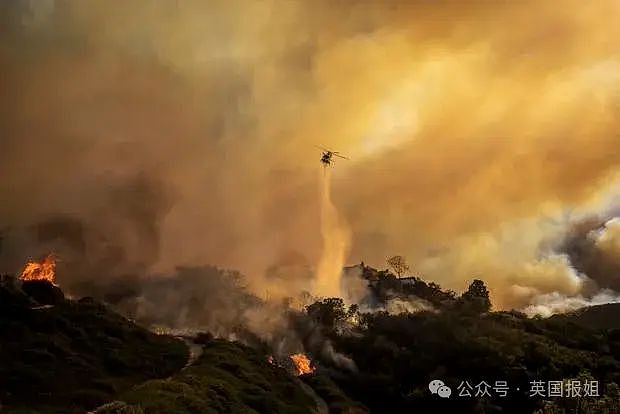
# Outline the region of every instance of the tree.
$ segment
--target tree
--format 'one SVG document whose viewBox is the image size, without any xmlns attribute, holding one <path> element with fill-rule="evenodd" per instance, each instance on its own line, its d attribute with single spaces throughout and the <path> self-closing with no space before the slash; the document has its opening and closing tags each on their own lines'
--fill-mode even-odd
<svg viewBox="0 0 620 414">
<path fill-rule="evenodd" d="M 320 324 L 330 329 L 334 329 L 339 322 L 343 321 L 347 316 L 347 312 L 342 298 L 326 298 L 324 299 L 313 303 L 307 306 L 306 309 L 307 314 Z"/>
<path fill-rule="evenodd" d="M 348 319 L 353 318 L 357 318 L 359 315 L 359 307 L 357 304 L 353 304 L 349 306 L 349 308 L 346 313 L 346 316 Z"/>
<path fill-rule="evenodd" d="M 489 296 L 489 292 L 483 280 L 475 279 L 470 285 L 468 289 L 461 297 L 462 303 L 466 309 L 479 313 L 489 312 L 491 308 L 491 304 Z"/>
<path fill-rule="evenodd" d="M 387 259 L 387 263 L 397 275 L 399 279 L 402 275 L 409 271 L 409 267 L 404 256 L 397 255 Z"/>
</svg>

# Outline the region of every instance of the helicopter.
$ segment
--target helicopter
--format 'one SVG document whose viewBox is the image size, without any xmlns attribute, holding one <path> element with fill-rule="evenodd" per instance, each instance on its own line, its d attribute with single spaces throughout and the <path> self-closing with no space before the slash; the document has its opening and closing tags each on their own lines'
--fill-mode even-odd
<svg viewBox="0 0 620 414">
<path fill-rule="evenodd" d="M 333 156 L 334 156 L 348 160 L 349 158 L 342 155 L 337 151 L 333 151 L 325 148 L 317 146 L 317 148 L 321 149 L 323 151 L 322 154 L 320 161 L 325 167 L 332 165 L 334 161 Z"/>
</svg>

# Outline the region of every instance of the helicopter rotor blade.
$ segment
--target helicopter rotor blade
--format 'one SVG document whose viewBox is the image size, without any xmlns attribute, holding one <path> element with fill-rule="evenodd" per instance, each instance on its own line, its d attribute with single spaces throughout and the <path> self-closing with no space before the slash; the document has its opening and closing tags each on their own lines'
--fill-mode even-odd
<svg viewBox="0 0 620 414">
<path fill-rule="evenodd" d="M 349 158 L 345 156 L 341 155 L 340 155 L 337 153 L 332 153 L 335 155 L 340 158 L 346 159 L 349 160 Z"/>
</svg>

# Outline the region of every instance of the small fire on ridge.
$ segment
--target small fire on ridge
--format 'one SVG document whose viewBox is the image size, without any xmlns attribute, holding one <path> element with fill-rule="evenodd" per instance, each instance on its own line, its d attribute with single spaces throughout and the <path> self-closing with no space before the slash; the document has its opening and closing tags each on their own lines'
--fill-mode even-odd
<svg viewBox="0 0 620 414">
<path fill-rule="evenodd" d="M 29 261 L 26 265 L 20 276 L 21 281 L 45 280 L 56 286 L 56 257 L 52 254 L 48 254 L 41 262 Z"/>
</svg>

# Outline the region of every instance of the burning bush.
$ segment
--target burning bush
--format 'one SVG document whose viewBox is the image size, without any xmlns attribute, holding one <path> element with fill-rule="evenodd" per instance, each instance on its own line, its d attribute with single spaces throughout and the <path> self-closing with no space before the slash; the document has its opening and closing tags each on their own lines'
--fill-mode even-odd
<svg viewBox="0 0 620 414">
<path fill-rule="evenodd" d="M 290 358 L 293 362 L 295 366 L 298 377 L 305 374 L 311 374 L 317 369 L 312 365 L 312 361 L 304 354 L 299 353 L 297 354 L 290 355 Z"/>
<path fill-rule="evenodd" d="M 56 280 L 56 257 L 49 253 L 41 262 L 31 261 L 27 262 L 19 278 L 22 282 L 21 290 L 41 305 L 55 305 L 64 301 L 64 293 L 57 287 Z"/>
<path fill-rule="evenodd" d="M 55 273 L 56 269 L 56 259 L 54 255 L 50 254 L 41 262 L 29 261 L 25 267 L 21 274 L 20 279 L 24 281 L 43 280 L 55 285 L 56 283 L 56 277 Z"/>
</svg>

